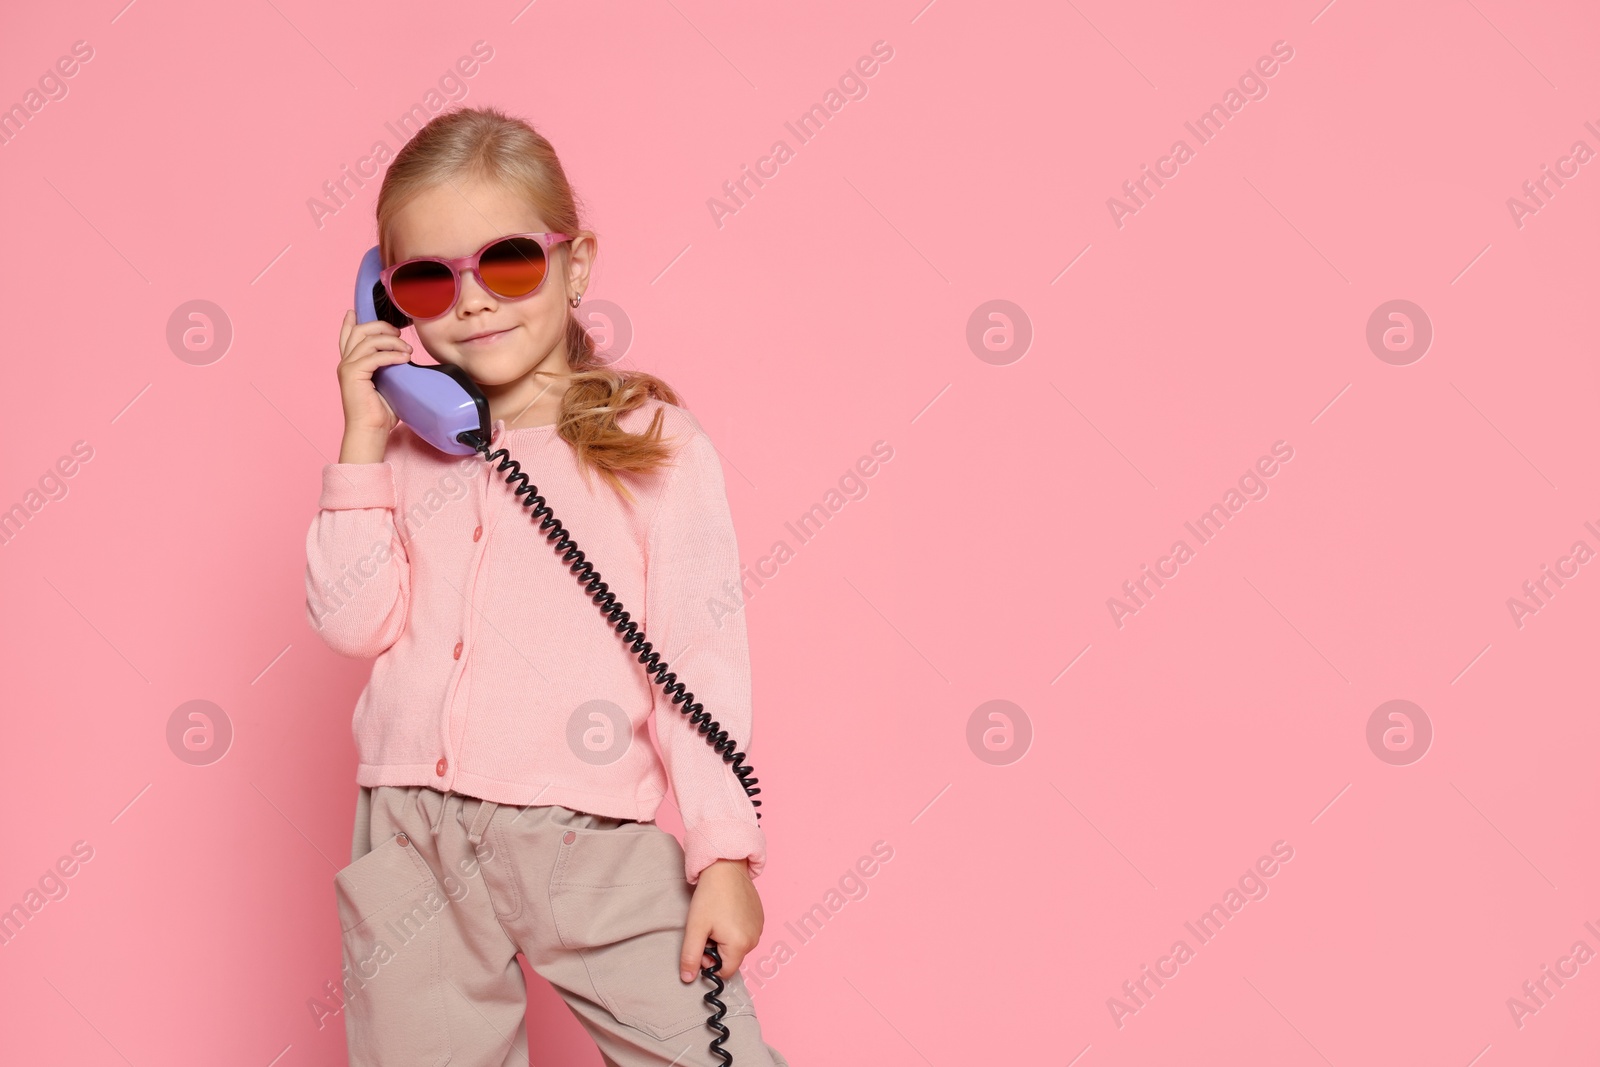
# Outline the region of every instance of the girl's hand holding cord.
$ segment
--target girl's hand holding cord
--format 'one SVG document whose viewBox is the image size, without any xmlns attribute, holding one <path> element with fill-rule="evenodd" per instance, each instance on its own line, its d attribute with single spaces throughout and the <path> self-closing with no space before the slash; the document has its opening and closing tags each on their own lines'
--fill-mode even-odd
<svg viewBox="0 0 1600 1067">
<path fill-rule="evenodd" d="M 691 904 L 680 962 L 680 980 L 694 981 L 701 967 L 714 963 L 703 951 L 708 938 L 716 941 L 723 965 L 716 973 L 724 979 L 737 972 L 744 956 L 758 944 L 764 923 L 764 913 L 759 896 L 752 884 L 746 861 L 716 860 L 702 871 Z"/>
<path fill-rule="evenodd" d="M 763 1038 L 739 966 L 760 941 L 765 916 L 755 884 L 768 855 L 755 804 L 728 763 L 666 695 L 590 597 L 518 494 L 495 470 L 500 448 L 517 460 L 670 669 L 741 750 L 751 745 L 751 677 L 744 611 L 727 599 L 744 581 L 717 447 L 670 386 L 650 373 L 610 365 L 573 313 L 589 284 L 599 241 L 582 224 L 553 148 L 523 121 L 485 107 L 448 110 L 431 120 L 393 159 L 377 199 L 385 291 L 430 357 L 469 376 L 488 403 L 490 452 L 462 457 L 441 452 L 399 420 L 372 380 L 379 367 L 411 361 L 414 347 L 392 323 L 343 314 L 337 370 L 345 423 L 338 463 L 324 464 L 318 510 L 306 538 L 308 622 L 335 653 L 374 661 L 351 720 L 360 786 L 351 864 L 336 875 L 346 972 L 345 1016 L 352 1066 L 419 1061 L 499 1066 L 524 1017 L 521 959 L 549 982 L 618 1067 L 702 1064 L 734 1052 L 739 1067 L 789 1067 Z M 708 941 L 714 941 L 725 991 L 708 1023 Z M 682 844 L 654 821 L 670 786 L 684 830 Z"/>
</svg>

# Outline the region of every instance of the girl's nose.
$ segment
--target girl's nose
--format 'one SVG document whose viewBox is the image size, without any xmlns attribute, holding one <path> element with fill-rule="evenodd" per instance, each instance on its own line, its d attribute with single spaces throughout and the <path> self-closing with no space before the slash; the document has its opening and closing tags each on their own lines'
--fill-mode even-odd
<svg viewBox="0 0 1600 1067">
<path fill-rule="evenodd" d="M 480 308 L 494 305 L 499 299 L 486 289 L 473 271 L 464 271 L 461 276 L 460 291 L 458 295 L 457 308 Z"/>
</svg>

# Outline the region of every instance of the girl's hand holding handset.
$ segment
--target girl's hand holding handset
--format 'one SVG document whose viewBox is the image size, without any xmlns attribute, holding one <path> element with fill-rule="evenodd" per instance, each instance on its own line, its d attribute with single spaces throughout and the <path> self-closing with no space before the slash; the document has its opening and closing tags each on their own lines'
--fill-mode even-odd
<svg viewBox="0 0 1600 1067">
<path fill-rule="evenodd" d="M 339 463 L 376 463 L 384 460 L 388 436 L 399 419 L 372 382 L 373 373 L 381 366 L 409 362 L 413 350 L 395 326 L 381 320 L 357 324 L 355 309 L 349 309 L 344 317 L 340 332 L 340 362 L 337 370 L 345 420 L 345 428 Z"/>
</svg>

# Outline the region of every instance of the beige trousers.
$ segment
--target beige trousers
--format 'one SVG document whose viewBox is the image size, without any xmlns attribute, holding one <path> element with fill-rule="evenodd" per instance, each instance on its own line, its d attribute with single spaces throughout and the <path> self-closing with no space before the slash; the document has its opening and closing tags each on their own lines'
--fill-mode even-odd
<svg viewBox="0 0 1600 1067">
<path fill-rule="evenodd" d="M 526 988 L 517 953 L 554 988 L 597 1043 L 607 1067 L 691 1067 L 724 1063 L 708 1047 L 718 1033 L 707 1022 L 715 1008 L 701 999 L 716 988 L 707 977 L 685 984 L 676 973 L 692 888 L 683 877 L 684 854 L 676 838 L 656 825 L 589 814 L 556 805 L 504 806 L 423 786 L 360 788 L 351 863 L 334 877 L 342 934 L 348 1050 L 351 1067 L 506 1067 L 529 1064 L 525 1033 Z M 744 979 L 735 972 L 718 996 L 726 1006 L 724 1048 L 738 1067 L 789 1067 L 783 1056 L 764 1043 Z"/>
</svg>

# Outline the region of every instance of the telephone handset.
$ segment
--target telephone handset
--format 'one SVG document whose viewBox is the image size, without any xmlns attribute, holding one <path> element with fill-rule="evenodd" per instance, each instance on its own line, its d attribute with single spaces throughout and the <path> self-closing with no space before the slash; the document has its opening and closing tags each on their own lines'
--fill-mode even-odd
<svg viewBox="0 0 1600 1067">
<path fill-rule="evenodd" d="M 487 401 L 464 370 L 448 364 L 424 365 L 409 362 L 381 367 L 373 375 L 374 385 L 398 417 L 438 450 L 454 455 L 469 455 L 481 450 L 465 438 L 473 432 L 486 444 L 491 433 Z M 358 323 L 381 319 L 399 329 L 412 325 L 412 319 L 393 305 L 379 278 L 382 270 L 380 250 L 376 245 L 362 258 L 354 297 Z"/>
<path fill-rule="evenodd" d="M 379 367 L 373 374 L 374 385 L 399 419 L 436 448 L 451 455 L 480 454 L 502 472 L 525 507 L 577 579 L 652 678 L 733 771 L 755 808 L 759 808 L 757 781 L 732 737 L 703 709 L 652 648 L 643 631 L 608 588 L 516 462 L 503 447 L 491 452 L 488 401 L 464 370 L 447 364 L 425 365 L 409 362 Z M 382 263 L 380 248 L 374 245 L 361 260 L 354 295 L 358 323 L 381 319 L 401 329 L 412 320 L 392 304 L 380 278 Z M 716 996 L 726 987 L 716 972 L 723 965 L 714 940 L 708 940 L 705 952 L 716 962 L 699 972 L 716 987 L 702 999 L 714 1008 L 707 1025 L 720 1035 L 711 1041 L 710 1049 L 727 1067 L 733 1063 L 732 1054 L 720 1046 L 731 1032 L 720 1022 L 727 1008 Z"/>
</svg>

